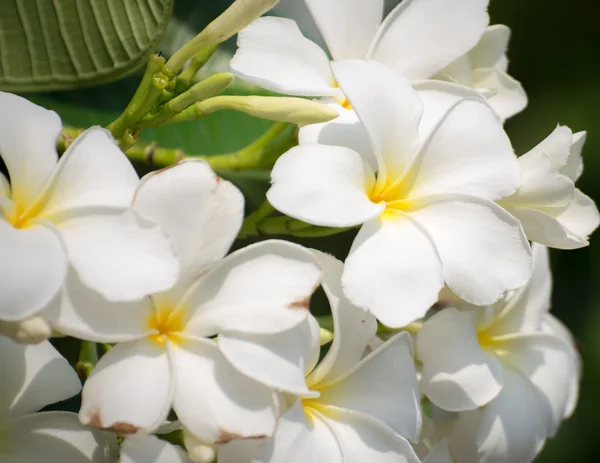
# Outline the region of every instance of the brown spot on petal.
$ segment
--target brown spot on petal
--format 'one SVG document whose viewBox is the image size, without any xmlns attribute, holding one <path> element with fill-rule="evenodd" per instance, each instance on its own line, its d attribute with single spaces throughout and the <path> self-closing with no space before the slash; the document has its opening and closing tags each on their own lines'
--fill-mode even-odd
<svg viewBox="0 0 600 463">
<path fill-rule="evenodd" d="M 215 176 L 215 179 L 218 185 L 219 184 L 223 181 L 223 178 L 219 176 Z"/>
<path fill-rule="evenodd" d="M 138 432 L 140 428 L 129 423 L 123 422 L 118 422 L 108 427 L 103 424 L 100 413 L 98 409 L 94 409 L 90 414 L 89 419 L 87 423 L 88 426 L 110 431 L 112 431 L 118 434 L 134 434 Z"/>
<path fill-rule="evenodd" d="M 288 308 L 292 309 L 303 310 L 308 310 L 310 300 L 310 296 L 306 297 L 306 298 L 296 301 L 293 302 L 288 305 Z"/>
<path fill-rule="evenodd" d="M 214 444 L 225 444 L 231 441 L 236 440 L 262 439 L 269 437 L 266 435 L 244 436 L 236 433 L 232 433 L 225 430 L 221 429 Z"/>
</svg>

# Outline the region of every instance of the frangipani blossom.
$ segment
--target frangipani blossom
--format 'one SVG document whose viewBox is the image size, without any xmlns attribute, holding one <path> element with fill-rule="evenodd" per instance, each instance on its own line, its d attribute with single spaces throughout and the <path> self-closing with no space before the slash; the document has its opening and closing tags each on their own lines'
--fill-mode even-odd
<svg viewBox="0 0 600 463">
<path fill-rule="evenodd" d="M 411 339 L 407 333 L 398 334 L 365 356 L 365 352 L 378 329 L 375 318 L 348 302 L 341 288 L 342 263 L 323 253 L 314 250 L 324 269 L 322 285 L 329 300 L 334 321 L 334 340 L 327 354 L 317 365 L 320 349 L 318 325 L 312 316 L 305 322 L 317 328 L 310 330 L 313 335 L 305 354 L 306 383 L 309 393 L 299 398 L 288 396 L 282 398 L 282 408 L 287 408 L 281 416 L 274 437 L 261 441 L 236 441 L 219 447 L 218 458 L 219 463 L 281 463 L 327 462 L 332 463 L 375 462 L 382 463 L 419 462 L 408 440 L 417 441 L 421 425 L 421 413 Z"/>
<path fill-rule="evenodd" d="M 137 215 L 129 209 L 139 179 L 130 163 L 105 130 L 97 127 L 88 129 L 73 143 L 59 161 L 55 145 L 61 131 L 61 123 L 57 114 L 37 106 L 18 96 L 0 92 L 0 154 L 9 172 L 10 180 L 0 176 L 0 292 L 2 299 L 0 306 L 0 321 L 17 322 L 34 316 L 48 306 L 60 291 L 69 273 L 75 274 L 85 286 L 112 300 L 133 300 L 142 298 L 149 292 L 166 290 L 175 282 L 178 271 L 177 259 L 166 236 L 157 225 Z M 19 331 L 20 327 L 9 327 L 5 332 Z"/>
<path fill-rule="evenodd" d="M 417 338 L 417 352 L 423 364 L 421 383 L 421 389 L 436 406 L 448 411 L 460 411 L 448 425 L 449 450 L 457 462 L 530 462 L 541 449 L 545 440 L 555 434 L 562 420 L 572 414 L 577 397 L 580 368 L 578 355 L 568 331 L 548 314 L 550 302 L 551 281 L 547 248 L 536 244 L 534 248 L 535 264 L 534 273 L 529 283 L 493 307 L 477 308 L 470 306 L 443 309 L 425 322 Z"/>
<path fill-rule="evenodd" d="M 84 423 L 125 433 L 152 432 L 164 421 L 172 407 L 185 428 L 204 442 L 226 442 L 231 439 L 264 437 L 272 433 L 277 422 L 272 390 L 240 372 L 240 367 L 229 360 L 220 348 L 221 338 L 235 339 L 253 335 L 266 335 L 285 332 L 306 320 L 308 299 L 319 282 L 321 268 L 311 253 L 298 245 L 272 240 L 249 246 L 223 258 L 239 231 L 243 217 L 244 202 L 242 194 L 230 183 L 217 177 L 203 161 L 188 161 L 149 175 L 144 178 L 134 200 L 134 209 L 142 215 L 158 222 L 170 236 L 181 261 L 181 275 L 173 290 L 153 295 L 137 303 L 125 304 L 110 303 L 90 293 L 73 278 L 62 298 L 62 306 L 54 317 L 56 325 L 65 333 L 96 341 L 119 343 L 100 359 L 84 387 L 80 418 Z"/>
<path fill-rule="evenodd" d="M 80 424 L 76 414 L 67 412 L 36 412 L 42 408 L 55 402 L 67 399 L 77 394 L 81 388 L 78 376 L 63 357 L 47 341 L 33 346 L 20 345 L 7 338 L 0 336 L 0 371 L 2 371 L 2 382 L 0 386 L 0 461 L 14 463 L 44 463 L 51 462 L 86 463 L 113 463 L 117 452 L 117 436 L 98 430 L 87 428 Z"/>
<path fill-rule="evenodd" d="M 387 65 L 399 75 L 411 80 L 428 79 L 467 52 L 477 44 L 489 21 L 487 13 L 488 0 L 404 0 L 383 20 L 384 0 L 305 0 L 334 60 L 358 59 L 375 60 Z M 273 17 L 264 17 L 257 20 L 238 34 L 238 50 L 231 62 L 231 71 L 244 80 L 276 92 L 300 96 L 320 96 L 337 98 L 343 106 L 347 103 L 331 69 L 328 56 L 318 45 L 304 37 L 293 20 Z"/>
<path fill-rule="evenodd" d="M 529 152 L 519 157 L 518 161 L 521 174 L 521 186 L 515 193 L 499 202 L 503 207 L 520 221 L 528 238 L 534 241 L 550 247 L 562 249 L 573 249 L 587 246 L 589 235 L 600 225 L 600 216 L 594 201 L 579 190 L 574 185 L 581 175 L 583 168 L 581 153 L 586 137 L 586 132 L 573 133 L 567 126 L 558 126 L 547 138 Z"/>
<path fill-rule="evenodd" d="M 527 96 L 520 83 L 507 74 L 508 62 L 506 54 L 511 32 L 507 26 L 501 25 L 493 25 L 486 29 L 476 46 L 463 56 L 459 58 L 442 70 L 434 77 L 452 82 L 476 89 L 487 97 L 490 104 L 499 117 L 503 121 L 522 111 L 527 105 Z"/>
<path fill-rule="evenodd" d="M 493 202 L 514 192 L 518 184 L 518 166 L 509 141 L 495 115 L 482 100 L 464 99 L 453 105 L 433 127 L 425 140 L 419 137 L 422 106 L 410 84 L 380 63 L 351 60 L 332 64 L 335 75 L 368 133 L 375 160 L 347 147 L 306 144 L 293 148 L 278 160 L 272 172 L 272 186 L 267 195 L 270 203 L 281 212 L 311 224 L 335 227 L 363 226 L 355 240 L 345 265 L 342 281 L 345 293 L 353 303 L 370 311 L 385 325 L 399 327 L 422 317 L 435 302 L 444 282 L 463 299 L 479 304 L 493 303 L 507 290 L 522 286 L 531 274 L 531 250 L 518 221 Z"/>
</svg>

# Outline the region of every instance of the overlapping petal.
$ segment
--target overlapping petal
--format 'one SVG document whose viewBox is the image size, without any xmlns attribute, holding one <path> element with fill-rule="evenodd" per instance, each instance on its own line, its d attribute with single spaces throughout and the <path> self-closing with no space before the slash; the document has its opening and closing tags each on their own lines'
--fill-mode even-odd
<svg viewBox="0 0 600 463">
<path fill-rule="evenodd" d="M 108 301 L 99 294 L 83 285 L 74 270 L 70 269 L 60 293 L 44 311 L 43 316 L 50 320 L 54 328 L 64 334 L 96 342 L 126 342 L 141 338 L 153 332 L 148 323 L 154 312 L 153 302 L 149 297 L 133 302 L 114 302 Z"/>
<path fill-rule="evenodd" d="M 507 290 L 523 286 L 531 276 L 532 268 L 531 249 L 518 221 L 493 202 L 467 195 L 439 195 L 414 202 L 410 215 L 417 223 L 425 229 L 435 245 L 443 265 L 444 280 L 453 292 L 462 299 L 477 305 L 485 305 L 493 303 Z"/>
<path fill-rule="evenodd" d="M 383 212 L 385 205 L 372 203 L 367 193 L 375 182 L 375 178 L 371 169 L 358 153 L 348 148 L 311 144 L 305 144 L 293 148 L 282 156 L 277 162 L 271 174 L 272 186 L 267 194 L 268 201 L 278 210 L 295 218 L 317 225 L 340 227 L 355 226 L 374 218 Z"/>
<path fill-rule="evenodd" d="M 330 384 L 322 384 L 321 395 L 317 401 L 326 408 L 343 409 L 365 415 L 386 424 L 402 436 L 414 442 L 418 441 L 422 423 L 421 407 L 414 363 L 411 336 L 405 332 L 396 335 Z"/>
<path fill-rule="evenodd" d="M 519 172 L 518 165 L 509 140 L 500 123 L 487 104 L 478 99 L 468 98 L 460 101 L 453 106 L 438 123 L 421 149 L 411 168 L 410 176 L 403 180 L 403 187 L 411 199 L 435 194 L 456 193 L 469 194 L 492 200 L 502 198 L 511 194 L 516 190 L 519 182 Z"/>
<path fill-rule="evenodd" d="M 179 263 L 167 237 L 159 225 L 144 218 L 132 210 L 128 209 L 118 215 L 111 212 L 80 214 L 60 223 L 60 234 L 65 243 L 70 263 L 76 271 L 83 284 L 111 301 L 127 301 L 138 300 L 150 294 L 168 289 L 176 282 L 179 272 Z"/>
<path fill-rule="evenodd" d="M 0 151 L 2 159 L 6 165 L 11 179 L 12 193 L 12 199 L 23 207 L 27 207 L 33 203 L 49 178 L 58 160 L 56 145 L 62 126 L 59 116 L 54 112 L 45 109 L 32 103 L 21 97 L 13 94 L 0 92 L 0 107 L 4 109 L 0 113 Z"/>
<path fill-rule="evenodd" d="M 79 421 L 75 413 L 61 412 L 43 412 L 24 416 L 11 420 L 3 425 L 0 450 L 0 459 L 14 463 L 45 463 L 49 461 L 76 463 L 113 463 L 117 457 L 118 453 L 117 437 L 113 434 L 84 427 Z"/>
<path fill-rule="evenodd" d="M 191 463 L 185 452 L 178 447 L 156 437 L 151 435 L 141 435 L 139 436 L 129 436 L 123 442 L 120 448 L 120 463 L 144 463 L 148 462 L 159 463 Z"/>
<path fill-rule="evenodd" d="M 67 258 L 60 238 L 52 226 L 45 223 L 20 229 L 14 227 L 0 215 L 0 243 L 2 243 L 2 257 L 0 261 L 0 294 L 2 294 L 2 304 L 0 304 L 0 319 L 10 321 L 22 320 L 42 310 L 58 292 L 67 272 Z"/>
<path fill-rule="evenodd" d="M 503 368 L 499 360 L 491 353 L 486 352 L 479 343 L 476 327 L 476 310 L 460 312 L 453 308 L 447 308 L 430 318 L 423 326 L 417 338 L 417 351 L 423 365 L 420 387 L 425 395 L 436 405 L 448 411 L 472 410 L 488 403 L 499 394 L 503 386 Z"/>
<path fill-rule="evenodd" d="M 384 0 L 335 0 L 331 1 L 313 0 L 305 0 L 310 12 L 326 42 L 334 60 L 353 59 L 364 59 L 383 19 L 384 5 Z"/>
<path fill-rule="evenodd" d="M 378 164 L 378 181 L 393 180 L 405 172 L 416 154 L 419 144 L 419 125 L 423 112 L 423 107 L 417 94 L 408 81 L 396 75 L 385 65 L 373 61 L 347 60 L 331 63 L 334 75 L 368 133 Z"/>
<path fill-rule="evenodd" d="M 132 165 L 116 144 L 109 132 L 99 127 L 92 127 L 79 136 L 60 159 L 49 183 L 43 191 L 42 207 L 39 216 L 58 223 L 65 218 L 88 213 L 93 208 L 114 208 L 119 211 L 129 207 L 139 179 Z"/>
<path fill-rule="evenodd" d="M 3 420 L 34 412 L 50 404 L 72 397 L 80 391 L 81 385 L 78 376 L 68 363 L 49 342 L 45 341 L 39 344 L 27 346 L 15 343 L 10 339 L 0 336 L 0 370 L 4 372 L 2 383 L 0 387 L 0 419 Z"/>
<path fill-rule="evenodd" d="M 225 256 L 232 244 L 241 226 L 244 210 L 244 198 L 240 191 L 229 182 L 217 177 L 208 164 L 202 161 L 187 161 L 144 177 L 135 196 L 134 209 L 143 216 L 159 224 L 170 238 L 181 265 L 180 276 L 176 287 L 179 291 L 173 295 L 173 299 L 179 299 L 192 283 L 207 267 Z"/>
<path fill-rule="evenodd" d="M 308 314 L 308 302 L 311 295 L 318 285 L 321 272 L 320 266 L 310 251 L 298 245 L 278 240 L 271 240 L 251 245 L 233 253 L 224 259 L 202 277 L 186 297 L 184 303 L 193 313 L 185 328 L 186 332 L 199 336 L 211 336 L 219 332 L 266 333 L 282 332 L 302 322 Z"/>
<path fill-rule="evenodd" d="M 579 190 L 575 189 L 574 197 L 565 210 L 561 211 L 556 217 L 562 226 L 565 227 L 569 234 L 574 235 L 587 243 L 588 236 L 600 225 L 600 215 L 597 207 L 593 199 L 583 193 Z"/>
<path fill-rule="evenodd" d="M 271 390 L 266 387 L 243 375 L 231 366 L 219 350 L 213 341 L 209 340 L 186 337 L 179 343 L 169 346 L 169 353 L 176 375 L 176 383 L 173 402 L 173 407 L 178 417 L 189 432 L 204 442 L 222 444 L 234 439 L 255 439 L 269 436 L 273 433 L 276 423 L 276 413 Z"/>
<path fill-rule="evenodd" d="M 385 325 L 393 327 L 401 327 L 423 316 L 437 300 L 438 294 L 443 287 L 442 264 L 435 246 L 428 234 L 407 215 L 391 213 L 383 218 L 370 221 L 363 226 L 354 241 L 345 265 L 342 281 L 343 291 L 352 303 L 367 310 L 374 315 Z"/>
<path fill-rule="evenodd" d="M 368 57 L 384 63 L 390 67 L 397 73 L 409 79 L 424 79 L 430 77 L 453 61 L 466 53 L 477 44 L 489 21 L 487 13 L 488 0 L 458 0 L 451 2 L 443 0 L 404 0 L 385 19 L 370 50 Z"/>
<path fill-rule="evenodd" d="M 303 36 L 295 22 L 289 19 L 272 17 L 264 17 L 256 20 L 238 34 L 238 50 L 230 63 L 231 71 L 240 78 L 255 85 L 280 93 L 301 96 L 341 96 L 341 91 L 336 87 L 326 53 L 316 44 Z"/>
<path fill-rule="evenodd" d="M 86 382 L 82 394 L 82 404 L 79 414 L 81 422 L 87 425 L 105 429 L 111 429 L 122 434 L 131 434 L 139 431 L 150 432 L 157 428 L 166 418 L 171 407 L 175 379 L 165 347 L 149 339 L 143 339 L 133 342 L 118 344 L 102 357 Z"/>
<path fill-rule="evenodd" d="M 377 332 L 377 324 L 374 316 L 351 304 L 343 293 L 341 282 L 343 271 L 343 263 L 332 256 L 316 250 L 311 250 L 317 257 L 323 268 L 323 273 L 321 284 L 328 299 L 334 322 L 334 339 L 326 355 L 313 371 L 308 375 L 307 380 L 308 384 L 326 383 L 334 381 L 338 377 L 351 370 L 362 358 L 368 345 Z"/>
</svg>

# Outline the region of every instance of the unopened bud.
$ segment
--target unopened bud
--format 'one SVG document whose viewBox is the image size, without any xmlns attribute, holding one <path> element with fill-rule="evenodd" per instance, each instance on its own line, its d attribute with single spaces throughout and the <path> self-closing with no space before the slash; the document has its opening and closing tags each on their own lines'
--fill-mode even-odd
<svg viewBox="0 0 600 463">
<path fill-rule="evenodd" d="M 322 346 L 327 344 L 333 340 L 334 336 L 334 334 L 330 331 L 326 329 L 322 328 L 320 328 L 320 345 Z"/>
<path fill-rule="evenodd" d="M 34 316 L 25 320 L 14 322 L 0 321 L 0 334 L 11 338 L 18 343 L 25 344 L 37 344 L 49 338 L 52 334 L 52 328 L 48 321 L 42 317 L 38 316 Z"/>
<path fill-rule="evenodd" d="M 228 109 L 242 112 L 255 117 L 296 124 L 302 126 L 310 124 L 327 122 L 339 116 L 338 112 L 331 108 L 318 102 L 302 98 L 284 97 L 246 96 L 218 96 L 204 101 L 197 104 L 197 110 L 206 115 L 219 110 Z"/>
<path fill-rule="evenodd" d="M 195 463 L 209 463 L 213 462 L 216 456 L 216 451 L 214 446 L 202 442 L 194 436 L 184 429 L 183 433 L 184 443 L 186 449 L 190 460 Z"/>
<path fill-rule="evenodd" d="M 234 78 L 234 74 L 227 72 L 221 72 L 213 75 L 196 84 L 182 94 L 172 100 L 169 104 L 170 108 L 174 113 L 178 113 L 194 103 L 217 95 L 230 86 Z"/>
</svg>

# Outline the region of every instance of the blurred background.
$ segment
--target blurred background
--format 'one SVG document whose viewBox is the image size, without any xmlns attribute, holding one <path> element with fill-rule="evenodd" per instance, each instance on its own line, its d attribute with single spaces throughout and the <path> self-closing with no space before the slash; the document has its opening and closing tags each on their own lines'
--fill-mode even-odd
<svg viewBox="0 0 600 463">
<path fill-rule="evenodd" d="M 509 53 L 511 75 L 520 80 L 528 93 L 530 101 L 527 110 L 506 122 L 506 129 L 518 154 L 523 154 L 547 136 L 558 123 L 571 127 L 575 131 L 586 130 L 590 133 L 583 152 L 585 165 L 584 174 L 577 186 L 600 203 L 600 47 L 597 18 L 592 0 L 571 0 L 567 6 L 551 7 L 546 0 L 491 0 L 490 13 L 492 24 L 507 24 L 513 31 Z M 549 441 L 537 461 L 543 463 L 574 461 L 582 463 L 600 461 L 598 442 L 600 431 L 595 424 L 600 412 L 600 291 L 597 283 L 600 279 L 600 236 L 594 236 L 588 248 L 572 251 L 552 251 L 552 264 L 555 277 L 553 311 L 574 333 L 584 359 L 584 372 L 578 409 L 573 417 L 562 425 L 557 437 Z M 190 154 L 212 154 L 230 152 L 245 146 L 268 127 L 271 123 L 224 112 L 215 114 L 204 120 L 144 133 L 145 140 L 154 140 L 163 146 L 183 149 Z M 137 74 L 114 83 L 72 91 L 26 94 L 28 98 L 59 111 L 66 124 L 82 127 L 110 122 L 125 106 L 140 80 Z M 174 17 L 159 48 L 167 56 L 192 37 L 229 4 L 232 0 L 175 0 Z M 268 175 L 258 172 L 230 175 L 247 195 L 249 210 L 259 204 L 267 187 Z M 301 21 L 301 26 L 308 35 L 316 31 L 303 12 L 303 0 L 282 0 L 273 14 L 293 15 Z M 302 244 L 323 247 L 343 258 L 353 238 L 351 232 L 323 241 L 303 240 Z M 211 69 L 225 70 L 229 53 L 233 53 L 235 42 L 229 41 L 210 64 Z M 77 355 L 77 346 L 62 344 L 62 349 L 72 357 Z M 246 91 L 242 85 L 233 91 Z M 389 1 L 389 8 L 398 1 Z"/>
</svg>

